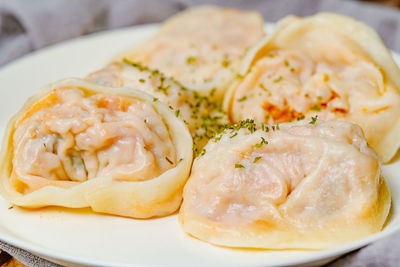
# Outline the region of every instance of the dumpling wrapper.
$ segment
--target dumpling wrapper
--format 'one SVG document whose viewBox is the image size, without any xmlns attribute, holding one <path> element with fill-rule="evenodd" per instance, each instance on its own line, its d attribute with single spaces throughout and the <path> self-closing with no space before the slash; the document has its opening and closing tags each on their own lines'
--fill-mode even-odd
<svg viewBox="0 0 400 267">
<path fill-rule="evenodd" d="M 215 90 L 212 90 L 208 96 L 201 96 L 195 91 L 189 90 L 174 80 L 167 77 L 159 71 L 150 69 L 140 64 L 131 62 L 124 60 L 126 62 L 113 62 L 102 69 L 88 75 L 85 79 L 105 86 L 116 87 L 124 87 L 131 88 L 143 91 L 153 96 L 153 101 L 159 101 L 168 105 L 175 113 L 180 118 L 186 123 L 195 143 L 195 149 L 199 153 L 208 140 L 219 130 L 228 123 L 228 119 L 226 115 L 222 110 L 222 103 L 214 99 Z"/>
<path fill-rule="evenodd" d="M 244 61 L 241 71 L 244 78 L 231 87 L 224 104 L 230 118 L 234 122 L 253 117 L 257 122 L 272 123 L 288 122 L 302 116 L 309 118 L 316 115 L 325 120 L 348 120 L 361 126 L 368 142 L 377 152 L 384 163 L 388 162 L 395 154 L 400 144 L 400 70 L 378 35 L 372 28 L 349 17 L 326 13 L 322 13 L 309 17 L 301 18 L 289 16 L 279 22 L 274 32 L 254 49 Z"/>
<path fill-rule="evenodd" d="M 215 6 L 201 6 L 188 9 L 173 16 L 163 23 L 156 35 L 137 47 L 126 50 L 117 56 L 116 60 L 128 59 L 133 62 L 138 62 L 152 69 L 158 69 L 169 77 L 172 77 L 189 89 L 197 91 L 203 95 L 208 95 L 213 88 L 217 88 L 216 97 L 222 97 L 238 70 L 243 57 L 250 48 L 264 37 L 263 19 L 260 13 L 251 11 L 245 11 L 229 8 L 223 8 Z"/>
<path fill-rule="evenodd" d="M 0 172 L 1 194 L 13 204 L 24 207 L 33 208 L 48 206 L 59 206 L 73 208 L 91 207 L 93 211 L 131 217 L 142 218 L 168 215 L 178 209 L 182 198 L 182 190 L 190 171 L 192 160 L 192 139 L 186 126 L 167 106 L 159 102 L 153 102 L 153 97 L 140 91 L 123 88 L 110 88 L 76 79 L 65 79 L 47 86 L 37 95 L 29 99 L 21 110 L 10 120 L 2 144 Z"/>
<path fill-rule="evenodd" d="M 184 189 L 183 202 L 179 215 L 180 221 L 184 231 L 193 236 L 213 244 L 231 247 L 242 247 L 272 249 L 326 249 L 360 239 L 381 230 L 388 215 L 391 201 L 389 189 L 380 171 L 380 160 L 373 150 L 368 146 L 360 127 L 351 123 L 334 121 L 326 122 L 317 121 L 312 124 L 307 121 L 282 124 L 278 126 L 254 129 L 254 123 L 246 123 L 238 130 L 228 131 L 214 141 L 210 141 L 205 148 L 207 152 L 202 156 L 195 159 L 190 177 Z"/>
</svg>

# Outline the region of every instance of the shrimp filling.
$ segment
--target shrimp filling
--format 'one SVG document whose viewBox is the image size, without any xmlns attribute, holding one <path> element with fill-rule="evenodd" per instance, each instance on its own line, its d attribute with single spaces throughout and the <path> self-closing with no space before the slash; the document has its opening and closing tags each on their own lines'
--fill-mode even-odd
<svg viewBox="0 0 400 267">
<path fill-rule="evenodd" d="M 147 180 L 155 177 L 177 165 L 176 152 L 167 127 L 162 118 L 151 104 L 135 99 L 127 99 L 120 96 L 99 93 L 90 95 L 76 88 L 59 88 L 50 93 L 27 112 L 24 118 L 17 123 L 13 139 L 14 154 L 13 163 L 13 181 L 19 191 L 23 193 L 31 192 L 48 185 L 54 185 L 66 187 L 98 177 L 110 177 L 116 180 L 129 181 Z"/>
</svg>

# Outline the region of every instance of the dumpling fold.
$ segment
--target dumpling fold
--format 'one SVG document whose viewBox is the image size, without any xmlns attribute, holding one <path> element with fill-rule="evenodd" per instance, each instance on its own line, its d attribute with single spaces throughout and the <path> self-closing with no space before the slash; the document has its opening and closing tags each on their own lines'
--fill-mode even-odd
<svg viewBox="0 0 400 267">
<path fill-rule="evenodd" d="M 247 120 L 231 127 L 208 143 L 205 147 L 206 153 L 195 159 L 190 177 L 184 189 L 183 202 L 179 215 L 183 230 L 193 236 L 213 244 L 231 247 L 242 247 L 272 249 L 322 249 L 329 248 L 360 239 L 381 230 L 388 215 L 391 201 L 389 189 L 381 173 L 379 157 L 368 145 L 359 126 L 346 122 L 331 121 L 329 122 L 317 121 L 315 116 L 312 121 L 308 120 L 271 126 L 256 124 L 251 120 Z"/>
<path fill-rule="evenodd" d="M 74 208 L 89 207 L 98 212 L 138 218 L 145 218 L 170 214 L 178 209 L 182 198 L 182 190 L 190 171 L 192 160 L 192 139 L 186 125 L 163 103 L 154 101 L 153 97 L 141 91 L 124 88 L 111 88 L 77 79 L 65 79 L 47 86 L 38 94 L 30 98 L 23 107 L 10 121 L 2 144 L 0 174 L 1 192 L 3 196 L 15 205 L 31 208 L 47 206 L 58 206 Z"/>
<path fill-rule="evenodd" d="M 368 26 L 349 17 L 326 13 L 321 13 L 313 16 L 302 18 L 289 16 L 279 21 L 273 33 L 260 42 L 243 62 L 241 69 L 242 78 L 231 87 L 225 98 L 225 107 L 231 120 L 236 123 L 249 117 L 257 121 L 271 124 L 276 123 L 289 122 L 303 116 L 310 118 L 316 115 L 325 120 L 345 120 L 361 125 L 368 142 L 381 158 L 384 163 L 389 162 L 400 146 L 400 69 L 376 32 Z"/>
</svg>

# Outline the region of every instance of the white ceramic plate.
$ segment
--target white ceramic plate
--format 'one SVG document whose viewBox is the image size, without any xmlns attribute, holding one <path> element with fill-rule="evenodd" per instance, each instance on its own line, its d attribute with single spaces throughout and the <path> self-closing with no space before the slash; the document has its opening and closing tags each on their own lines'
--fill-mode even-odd
<svg viewBox="0 0 400 267">
<path fill-rule="evenodd" d="M 278 266 L 308 264 L 323 264 L 345 253 L 387 236 L 400 229 L 400 158 L 382 168 L 389 185 L 393 196 L 391 217 L 383 231 L 356 242 L 330 250 L 320 251 L 277 251 L 233 249 L 217 247 L 188 236 L 181 229 L 176 215 L 150 220 L 138 220 L 119 217 L 95 214 L 86 209 L 74 210 L 51 208 L 36 210 L 29 210 L 18 208 L 8 209 L 10 204 L 0 197 L 0 239 L 11 244 L 58 263 L 72 265 L 118 266 L 124 265 L 211 266 Z M 112 56 L 133 43 L 139 43 L 154 33 L 158 26 L 153 24 L 88 36 L 41 50 L 0 69 L 0 131 L 2 136 L 7 121 L 37 89 L 46 84 L 67 77 L 83 77 L 89 73 L 104 66 Z M 396 61 L 400 63 L 400 57 L 396 55 Z"/>
</svg>

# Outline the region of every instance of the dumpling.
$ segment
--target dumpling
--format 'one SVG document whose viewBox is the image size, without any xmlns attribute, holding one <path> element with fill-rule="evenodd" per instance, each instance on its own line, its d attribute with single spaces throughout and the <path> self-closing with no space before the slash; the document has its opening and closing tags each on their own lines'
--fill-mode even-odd
<svg viewBox="0 0 400 267">
<path fill-rule="evenodd" d="M 125 51 L 118 55 L 117 60 L 128 59 L 133 62 L 138 62 L 153 69 L 157 69 L 181 83 L 186 87 L 197 91 L 203 95 L 208 95 L 213 88 L 217 88 L 216 97 L 221 97 L 236 72 L 245 53 L 250 48 L 264 36 L 263 21 L 261 14 L 251 11 L 243 11 L 230 8 L 224 8 L 213 6 L 202 6 L 189 9 L 173 16 L 164 23 L 157 34 L 136 48 Z"/>
<path fill-rule="evenodd" d="M 93 211 L 131 217 L 145 218 L 170 214 L 178 209 L 182 198 L 182 190 L 190 171 L 192 160 L 192 139 L 186 126 L 165 104 L 153 101 L 153 97 L 136 90 L 120 88 L 112 89 L 76 79 L 66 79 L 47 86 L 41 93 L 29 99 L 25 105 L 10 121 L 3 141 L 0 171 L 1 194 L 12 203 L 19 206 L 33 208 L 53 205 L 74 208 L 91 207 Z"/>
<path fill-rule="evenodd" d="M 309 118 L 316 115 L 325 120 L 348 120 L 361 126 L 368 142 L 376 151 L 384 162 L 388 162 L 395 154 L 400 144 L 400 72 L 399 68 L 375 31 L 362 23 L 344 16 L 332 14 L 320 14 L 304 18 L 290 16 L 279 22 L 274 33 L 254 50 L 241 68 L 244 78 L 232 86 L 225 100 L 225 106 L 232 121 L 236 122 L 248 118 L 252 118 L 259 122 L 270 123 L 288 122 L 303 116 Z"/>
<path fill-rule="evenodd" d="M 195 159 L 190 177 L 184 189 L 183 202 L 179 215 L 180 221 L 184 231 L 193 236 L 213 244 L 231 247 L 244 247 L 274 249 L 325 249 L 362 238 L 370 234 L 380 231 L 388 214 L 391 202 L 389 189 L 380 171 L 380 160 L 373 150 L 368 146 L 360 127 L 352 123 L 335 121 L 321 122 L 314 117 L 311 121 L 301 121 L 272 126 L 258 126 L 251 120 L 242 121 L 208 143 L 205 148 L 207 152 L 202 156 Z"/>
<path fill-rule="evenodd" d="M 222 101 L 218 101 L 214 99 L 215 90 L 212 90 L 208 96 L 201 96 L 196 91 L 188 90 L 179 83 L 174 80 L 167 77 L 158 70 L 153 70 L 138 63 L 131 62 L 125 58 L 124 62 L 115 62 L 108 65 L 104 68 L 87 76 L 87 80 L 98 83 L 105 86 L 116 87 L 124 87 L 131 88 L 143 91 L 153 96 L 155 101 L 159 101 L 165 103 L 174 111 L 175 115 L 182 119 L 187 125 L 195 143 L 195 151 L 201 154 L 201 149 L 214 134 L 222 129 L 228 123 L 228 119 L 226 115 L 222 110 Z"/>
</svg>

